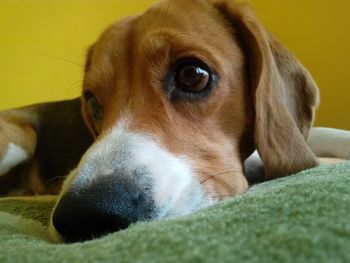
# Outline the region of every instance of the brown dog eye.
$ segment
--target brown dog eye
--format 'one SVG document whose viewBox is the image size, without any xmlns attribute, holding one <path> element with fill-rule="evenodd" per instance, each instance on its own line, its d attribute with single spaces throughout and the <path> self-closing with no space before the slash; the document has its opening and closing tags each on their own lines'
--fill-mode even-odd
<svg viewBox="0 0 350 263">
<path fill-rule="evenodd" d="M 87 102 L 88 108 L 89 106 L 90 113 L 94 120 L 97 121 L 101 120 L 103 116 L 102 108 L 101 107 L 95 96 L 91 93 L 90 92 L 86 92 L 85 91 L 84 96 Z"/>
<path fill-rule="evenodd" d="M 214 89 L 219 86 L 219 76 L 216 70 L 203 61 L 195 57 L 184 57 L 179 59 L 169 66 L 169 70 L 165 76 L 163 87 L 167 93 L 168 98 L 173 102 L 185 101 L 190 102 L 202 101 L 209 97 Z"/>
<path fill-rule="evenodd" d="M 209 71 L 205 66 L 197 65 L 197 63 L 189 61 L 188 63 L 182 64 L 179 65 L 175 73 L 175 78 L 176 88 L 185 91 L 193 93 L 197 93 L 202 91 L 206 89 L 209 85 L 211 80 L 211 75 Z"/>
</svg>

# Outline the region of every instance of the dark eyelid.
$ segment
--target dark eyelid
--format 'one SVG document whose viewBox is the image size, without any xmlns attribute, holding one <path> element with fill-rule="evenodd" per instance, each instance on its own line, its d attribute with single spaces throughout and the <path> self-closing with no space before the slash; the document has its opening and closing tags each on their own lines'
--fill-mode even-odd
<svg viewBox="0 0 350 263">
<path fill-rule="evenodd" d="M 93 118 L 95 122 L 95 124 L 100 121 L 103 117 L 103 109 L 100 104 L 96 97 L 93 93 L 87 90 L 86 89 L 83 93 L 83 97 L 89 108 L 90 114 Z"/>
<path fill-rule="evenodd" d="M 92 92 L 91 92 L 87 90 L 86 89 L 83 93 L 83 96 L 86 101 L 88 101 L 90 98 L 95 97 Z"/>
<path fill-rule="evenodd" d="M 186 65 L 191 64 L 202 68 L 209 71 L 211 70 L 211 67 L 207 63 L 202 60 L 195 57 L 183 57 L 183 58 L 176 59 L 178 60 L 174 63 L 173 67 L 176 68 Z"/>
</svg>

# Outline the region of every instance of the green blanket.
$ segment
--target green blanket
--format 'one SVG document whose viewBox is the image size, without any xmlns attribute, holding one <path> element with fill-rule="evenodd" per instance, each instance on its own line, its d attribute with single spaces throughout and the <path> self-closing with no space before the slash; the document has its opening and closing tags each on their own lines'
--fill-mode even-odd
<svg viewBox="0 0 350 263">
<path fill-rule="evenodd" d="M 178 219 L 135 224 L 126 230 L 96 240 L 73 244 L 51 244 L 47 231 L 47 224 L 54 197 L 19 199 L 8 198 L 0 199 L 0 262 L 67 262 L 71 263 L 106 262 L 210 262 L 218 263 L 229 262 L 350 262 L 350 162 L 334 165 L 327 165 L 288 177 L 254 186 L 246 193 L 194 214 Z"/>
</svg>

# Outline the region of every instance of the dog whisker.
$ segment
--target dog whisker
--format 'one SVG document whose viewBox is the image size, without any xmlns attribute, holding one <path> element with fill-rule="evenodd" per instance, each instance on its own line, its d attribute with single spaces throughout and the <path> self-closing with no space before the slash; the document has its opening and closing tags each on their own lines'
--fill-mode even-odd
<svg viewBox="0 0 350 263">
<path fill-rule="evenodd" d="M 215 196 L 212 196 L 212 198 L 216 199 L 220 199 L 220 200 L 224 198 L 229 198 L 234 196 L 232 195 L 219 195 Z"/>
<path fill-rule="evenodd" d="M 81 67 L 83 67 L 83 65 L 68 59 L 60 57 L 53 55 L 41 53 L 40 55 L 43 55 L 41 56 L 52 58 L 66 62 L 71 64 L 74 65 Z"/>
<path fill-rule="evenodd" d="M 80 93 L 83 82 L 83 80 L 81 79 L 76 81 L 71 84 L 70 85 L 67 89 L 67 94 L 69 95 L 78 94 Z"/>
<path fill-rule="evenodd" d="M 82 86 L 83 81 L 84 80 L 80 79 L 71 84 L 70 88 L 75 89 L 79 87 L 80 89 L 81 84 Z"/>
<path fill-rule="evenodd" d="M 67 177 L 68 176 L 59 176 L 52 178 L 47 181 L 46 181 L 44 185 L 46 186 L 53 182 L 54 181 L 61 179 L 63 179 Z"/>
<path fill-rule="evenodd" d="M 243 171 L 234 170 L 231 170 L 223 172 L 217 174 L 211 175 L 200 182 L 200 184 L 203 184 L 208 181 L 218 176 L 223 175 L 230 173 L 243 173 Z"/>
</svg>

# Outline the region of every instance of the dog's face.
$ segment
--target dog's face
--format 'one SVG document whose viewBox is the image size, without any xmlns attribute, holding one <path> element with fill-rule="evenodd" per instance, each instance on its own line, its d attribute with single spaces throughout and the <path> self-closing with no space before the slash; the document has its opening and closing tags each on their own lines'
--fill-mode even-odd
<svg viewBox="0 0 350 263">
<path fill-rule="evenodd" d="M 297 61 L 265 32 L 247 10 L 229 1 L 212 2 L 201 0 L 167 0 L 159 3 L 140 16 L 125 19 L 108 27 L 99 39 L 88 51 L 82 100 L 84 117 L 88 126 L 96 137 L 96 141 L 83 157 L 78 167 L 69 175 L 64 184 L 60 199 L 53 214 L 51 232 L 58 232 L 67 241 L 84 240 L 122 229 L 135 222 L 183 215 L 216 202 L 222 199 L 246 191 L 248 184 L 243 173 L 243 160 L 257 147 L 266 167 L 266 175 L 272 177 L 284 175 L 315 165 L 316 161 L 304 141 L 313 118 L 313 112 L 317 99 L 317 93 L 312 79 Z"/>
</svg>

